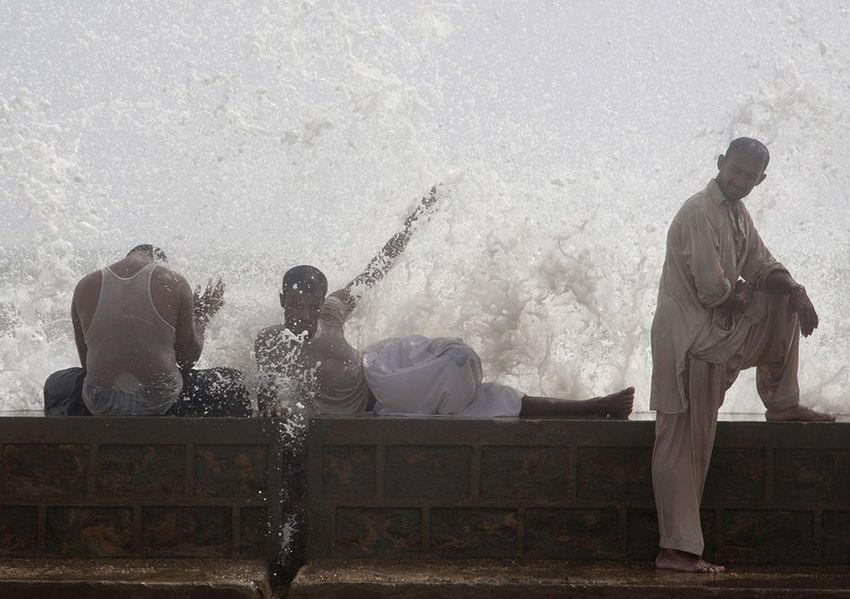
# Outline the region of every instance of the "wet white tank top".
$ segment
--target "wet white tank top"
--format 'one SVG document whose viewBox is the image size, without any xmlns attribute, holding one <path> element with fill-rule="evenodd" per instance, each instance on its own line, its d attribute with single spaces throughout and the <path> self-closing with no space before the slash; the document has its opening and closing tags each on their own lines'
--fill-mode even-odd
<svg viewBox="0 0 850 599">
<path fill-rule="evenodd" d="M 158 265 L 150 262 L 131 277 L 119 277 L 107 267 L 102 270 L 102 281 L 99 299 L 91 322 L 84 334 L 87 348 L 84 400 L 87 404 L 109 403 L 114 414 L 116 403 L 140 404 L 126 406 L 126 413 L 156 413 L 166 410 L 178 396 L 182 386 L 182 380 L 176 364 L 175 343 L 175 329 L 158 312 L 153 302 L 150 289 L 151 277 Z M 98 405 L 89 405 L 94 413 L 105 413 Z"/>
</svg>

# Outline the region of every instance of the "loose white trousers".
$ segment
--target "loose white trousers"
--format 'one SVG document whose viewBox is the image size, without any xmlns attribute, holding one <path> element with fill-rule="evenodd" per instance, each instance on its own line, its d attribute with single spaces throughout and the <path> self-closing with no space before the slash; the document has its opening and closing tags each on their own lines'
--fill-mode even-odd
<svg viewBox="0 0 850 599">
<path fill-rule="evenodd" d="M 733 384 L 742 369 L 757 367 L 757 391 L 766 408 L 776 410 L 796 406 L 799 402 L 799 389 L 797 381 L 799 338 L 799 324 L 796 314 L 788 312 L 787 296 L 767 294 L 767 315 L 751 326 L 738 350 L 725 361 L 713 363 L 704 352 L 701 359 L 689 356 L 684 382 L 688 401 L 688 412 L 670 414 L 658 412 L 656 416 L 656 436 L 652 462 L 652 477 L 659 524 L 660 547 L 679 550 L 701 556 L 705 548 L 700 519 L 700 505 L 714 443 L 718 411 L 722 404 L 726 390 Z"/>
</svg>

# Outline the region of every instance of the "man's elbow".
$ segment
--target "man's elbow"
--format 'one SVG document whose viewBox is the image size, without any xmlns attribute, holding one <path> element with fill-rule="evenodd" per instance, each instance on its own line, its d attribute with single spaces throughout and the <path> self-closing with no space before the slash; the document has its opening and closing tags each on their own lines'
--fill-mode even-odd
<svg viewBox="0 0 850 599">
<path fill-rule="evenodd" d="M 711 310 L 723 304 L 729 297 L 733 291 L 733 287 L 729 281 L 724 278 L 717 281 L 708 282 L 697 288 L 697 295 L 700 302 L 706 309 Z"/>
<path fill-rule="evenodd" d="M 84 369 L 86 368 L 87 356 L 87 347 L 85 344 L 81 344 L 77 343 L 77 352 L 81 367 Z"/>
<path fill-rule="evenodd" d="M 179 367 L 184 370 L 191 369 L 198 361 L 202 352 L 202 345 L 198 345 L 181 350 L 177 347 L 176 351 L 176 361 Z"/>
<path fill-rule="evenodd" d="M 197 362 L 197 359 L 192 359 L 184 358 L 182 359 L 178 357 L 177 362 L 178 367 L 182 370 L 188 370 L 192 369 Z"/>
</svg>

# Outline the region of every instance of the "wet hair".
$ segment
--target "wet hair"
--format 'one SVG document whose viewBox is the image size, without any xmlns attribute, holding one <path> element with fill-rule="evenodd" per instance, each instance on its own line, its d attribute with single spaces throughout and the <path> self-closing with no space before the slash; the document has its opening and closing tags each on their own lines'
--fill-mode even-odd
<svg viewBox="0 0 850 599">
<path fill-rule="evenodd" d="M 282 282 L 282 293 L 284 294 L 293 289 L 309 292 L 315 290 L 320 290 L 323 296 L 327 293 L 327 280 L 324 274 L 318 268 L 308 265 L 300 265 L 289 269 L 284 275 Z"/>
<path fill-rule="evenodd" d="M 725 154 L 727 157 L 734 153 L 741 153 L 751 158 L 761 161 L 764 171 L 767 167 L 770 160 L 770 155 L 767 147 L 761 142 L 755 139 L 746 137 L 740 137 L 731 142 Z"/>
<path fill-rule="evenodd" d="M 167 256 L 163 250 L 151 244 L 140 244 L 130 250 L 127 255 L 128 256 L 134 253 L 143 253 L 155 260 L 166 262 L 168 261 Z"/>
</svg>

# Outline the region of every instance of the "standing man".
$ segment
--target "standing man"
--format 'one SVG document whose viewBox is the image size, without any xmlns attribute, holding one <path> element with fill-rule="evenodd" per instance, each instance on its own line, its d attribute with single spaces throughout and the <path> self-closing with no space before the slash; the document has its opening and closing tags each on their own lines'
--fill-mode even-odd
<svg viewBox="0 0 850 599">
<path fill-rule="evenodd" d="M 166 256 L 159 248 L 146 244 L 135 247 L 123 259 L 84 277 L 76 286 L 72 301 L 71 316 L 81 367 L 59 371 L 49 376 L 44 386 L 45 414 L 50 415 L 106 415 L 251 416 L 251 407 L 241 373 L 230 369 L 192 370 L 202 351 L 205 326 L 224 304 L 222 282 L 210 283 L 202 296 L 199 289 L 194 293 L 183 276 L 165 267 Z"/>
<path fill-rule="evenodd" d="M 743 368 L 757 367 L 757 391 L 765 406 L 767 421 L 831 421 L 835 418 L 800 405 L 797 377 L 799 335 L 809 336 L 818 325 L 818 316 L 804 289 L 772 255 L 764 245 L 742 200 L 765 179 L 770 155 L 765 145 L 754 139 L 738 137 L 718 159 L 718 174 L 705 188 L 686 201 L 669 227 L 665 258 L 651 334 L 653 366 L 650 406 L 656 413 L 656 436 L 652 466 L 653 486 L 658 515 L 660 538 L 656 568 L 688 572 L 721 572 L 725 569 L 701 559 L 704 547 L 699 509 L 714 442 L 717 414 L 726 392 Z"/>
</svg>

